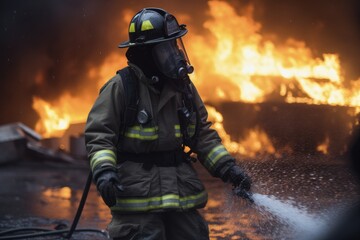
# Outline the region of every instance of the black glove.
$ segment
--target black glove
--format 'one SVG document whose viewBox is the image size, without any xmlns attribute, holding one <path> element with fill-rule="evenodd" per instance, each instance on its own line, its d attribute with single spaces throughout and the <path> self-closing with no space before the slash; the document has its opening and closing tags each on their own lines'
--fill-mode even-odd
<svg viewBox="0 0 360 240">
<path fill-rule="evenodd" d="M 251 180 L 249 176 L 245 173 L 241 167 L 235 164 L 228 170 L 227 175 L 227 179 L 232 183 L 235 188 L 239 188 L 244 190 L 246 191 L 250 191 L 251 185 Z"/>
<path fill-rule="evenodd" d="M 101 170 L 101 171 L 94 174 L 94 178 L 98 191 L 99 191 L 102 198 L 106 205 L 110 207 L 114 206 L 116 203 L 116 194 L 118 191 L 122 191 L 123 189 L 122 185 L 120 183 L 120 179 L 115 167 L 111 167 Z"/>
</svg>

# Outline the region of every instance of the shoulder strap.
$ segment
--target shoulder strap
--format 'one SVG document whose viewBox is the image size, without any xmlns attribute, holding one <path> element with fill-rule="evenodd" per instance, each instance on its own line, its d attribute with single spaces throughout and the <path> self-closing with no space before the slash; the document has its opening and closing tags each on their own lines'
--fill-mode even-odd
<svg viewBox="0 0 360 240">
<path fill-rule="evenodd" d="M 120 127 L 120 131 L 121 135 L 123 135 L 127 127 L 129 127 L 133 125 L 136 119 L 137 112 L 138 108 L 139 97 L 138 86 L 138 80 L 133 72 L 130 67 L 127 67 L 117 71 L 117 74 L 119 74 L 124 87 L 125 101 L 125 109 L 122 123 Z"/>
<path fill-rule="evenodd" d="M 184 106 L 180 109 L 178 111 L 179 120 L 180 124 L 180 129 L 183 136 L 183 141 L 186 146 L 190 147 L 191 150 L 188 153 L 189 156 L 192 152 L 192 148 L 195 146 L 198 139 L 200 120 L 200 115 L 194 99 L 193 91 L 190 79 L 188 79 L 188 82 L 184 84 L 181 92 Z M 189 133 L 187 132 L 189 131 L 188 127 L 193 113 L 195 113 L 195 129 L 194 134 L 190 137 Z"/>
</svg>

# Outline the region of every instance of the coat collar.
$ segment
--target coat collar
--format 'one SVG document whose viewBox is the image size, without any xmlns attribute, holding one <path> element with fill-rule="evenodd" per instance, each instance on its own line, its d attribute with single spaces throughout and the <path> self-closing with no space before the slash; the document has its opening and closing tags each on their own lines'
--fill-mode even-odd
<svg viewBox="0 0 360 240">
<path fill-rule="evenodd" d="M 165 83 L 163 89 L 160 93 L 153 85 L 152 87 L 152 82 L 143 72 L 138 66 L 129 62 L 128 61 L 128 65 L 131 67 L 135 74 L 141 82 L 142 83 L 151 91 L 158 95 L 160 94 L 160 96 L 157 112 L 158 110 L 159 112 L 172 97 L 176 96 L 177 92 L 174 87 L 170 84 L 169 83 Z"/>
<path fill-rule="evenodd" d="M 159 111 L 164 107 L 167 102 L 175 96 L 177 95 L 177 93 L 171 84 L 167 83 L 164 86 L 162 91 L 160 95 L 160 99 L 159 101 L 158 108 L 157 110 Z"/>
<path fill-rule="evenodd" d="M 148 86 L 152 83 L 151 82 L 150 79 L 146 77 L 142 70 L 136 65 L 129 62 L 128 63 L 129 67 L 133 70 L 137 78 L 144 84 Z"/>
</svg>

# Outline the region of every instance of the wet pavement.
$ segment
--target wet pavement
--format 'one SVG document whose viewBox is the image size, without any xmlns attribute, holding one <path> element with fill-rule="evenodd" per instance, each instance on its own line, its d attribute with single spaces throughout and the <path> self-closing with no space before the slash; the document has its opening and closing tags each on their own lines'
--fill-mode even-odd
<svg viewBox="0 0 360 240">
<path fill-rule="evenodd" d="M 66 226 L 70 227 L 79 203 L 89 170 L 85 162 L 79 165 L 61 164 L 49 164 L 45 162 L 36 162 L 24 161 L 16 165 L 0 165 L 0 232 L 11 228 L 30 227 L 43 227 L 52 229 Z M 253 191 L 264 196 L 271 195 L 282 201 L 288 202 L 319 218 L 324 218 L 335 209 L 346 207 L 355 199 L 359 197 L 358 188 L 353 177 L 343 160 L 321 156 L 291 156 L 278 159 L 272 157 L 261 161 L 251 160 L 244 162 L 244 166 L 249 172 L 253 180 Z M 231 187 L 210 176 L 197 162 L 196 167 L 209 193 L 209 201 L 206 207 L 200 211 L 209 223 L 211 240 L 249 239 L 253 240 L 294 239 L 294 226 L 290 226 L 284 219 L 280 219 L 272 214 L 233 195 Z M 110 214 L 108 209 L 103 203 L 92 184 L 79 224 L 77 228 L 96 229 L 106 229 L 106 225 L 110 220 Z M 107 239 L 103 235 L 97 232 L 83 232 L 74 234 L 73 239 Z M 34 239 L 59 239 L 59 237 L 49 237 L 47 238 L 31 238 Z"/>
</svg>

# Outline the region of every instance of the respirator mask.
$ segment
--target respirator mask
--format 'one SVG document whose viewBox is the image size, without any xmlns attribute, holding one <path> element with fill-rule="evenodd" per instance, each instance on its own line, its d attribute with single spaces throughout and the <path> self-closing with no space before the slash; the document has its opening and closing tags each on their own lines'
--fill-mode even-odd
<svg viewBox="0 0 360 240">
<path fill-rule="evenodd" d="M 152 50 L 153 58 L 158 69 L 162 74 L 168 78 L 176 80 L 180 80 L 185 79 L 188 75 L 194 71 L 194 69 L 189 60 L 184 46 L 181 37 L 173 40 L 165 41 L 155 45 Z"/>
</svg>

